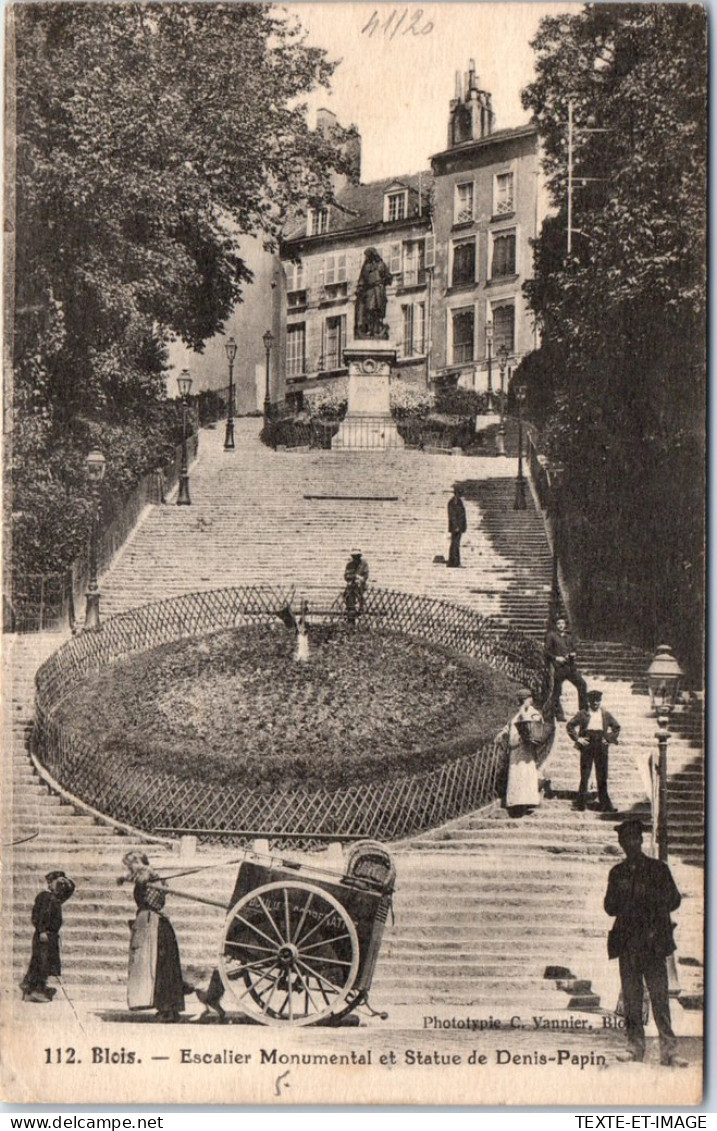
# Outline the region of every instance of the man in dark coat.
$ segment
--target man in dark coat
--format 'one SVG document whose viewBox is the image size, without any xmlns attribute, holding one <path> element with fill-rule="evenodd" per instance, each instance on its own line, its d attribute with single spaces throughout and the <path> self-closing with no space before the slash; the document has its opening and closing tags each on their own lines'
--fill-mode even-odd
<svg viewBox="0 0 717 1131">
<path fill-rule="evenodd" d="M 687 1062 L 675 1055 L 676 1039 L 671 1025 L 666 959 L 675 949 L 670 913 L 680 906 L 681 897 L 667 864 L 642 853 L 643 828 L 640 821 L 631 818 L 617 827 L 618 839 L 627 859 L 611 868 L 604 904 L 605 913 L 616 918 L 608 937 L 608 958 L 618 958 L 627 1031 L 628 1051 L 617 1059 L 643 1061 L 645 1053 L 645 1038 L 643 1016 L 643 980 L 647 987 L 659 1036 L 661 1065 L 684 1068 Z"/>
<path fill-rule="evenodd" d="M 35 899 L 31 919 L 34 930 L 31 959 L 21 986 L 23 993 L 23 1000 L 38 1003 L 51 1001 L 56 990 L 47 988 L 47 979 L 51 976 L 59 977 L 61 973 L 60 932 L 62 921 L 61 905 L 74 893 L 75 885 L 63 871 L 52 871 L 46 875 L 48 890 L 40 892 Z"/>
<path fill-rule="evenodd" d="M 578 691 L 579 708 L 583 711 L 587 706 L 587 685 L 577 667 L 575 642 L 564 617 L 558 616 L 554 629 L 547 632 L 545 644 L 545 656 L 551 670 L 552 688 L 548 711 L 559 721 L 566 721 L 560 699 L 563 682 L 569 681 Z"/>
<path fill-rule="evenodd" d="M 608 793 L 608 746 L 617 743 L 621 727 L 616 719 L 601 705 L 602 693 L 596 689 L 591 689 L 588 693 L 588 708 L 580 711 L 567 723 L 566 731 L 580 752 L 580 782 L 575 808 L 581 811 L 585 809 L 587 792 L 591 770 L 594 763 L 598 790 L 598 809 L 604 812 L 616 812 Z"/>
<path fill-rule="evenodd" d="M 467 528 L 466 513 L 464 504 L 461 497 L 462 493 L 458 485 L 453 486 L 453 495 L 448 503 L 448 528 L 451 538 L 448 561 L 446 566 L 454 568 L 460 567 L 460 541 Z"/>
</svg>

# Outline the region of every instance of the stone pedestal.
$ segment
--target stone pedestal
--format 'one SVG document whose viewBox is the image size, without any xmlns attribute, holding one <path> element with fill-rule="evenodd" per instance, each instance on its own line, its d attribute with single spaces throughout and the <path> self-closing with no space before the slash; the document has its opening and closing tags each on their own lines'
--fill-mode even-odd
<svg viewBox="0 0 717 1131">
<path fill-rule="evenodd" d="M 405 445 L 398 432 L 390 411 L 389 388 L 391 367 L 396 362 L 396 350 L 379 341 L 366 341 L 344 350 L 344 359 L 349 371 L 348 411 L 337 435 L 332 440 L 332 450 L 401 448 Z"/>
</svg>

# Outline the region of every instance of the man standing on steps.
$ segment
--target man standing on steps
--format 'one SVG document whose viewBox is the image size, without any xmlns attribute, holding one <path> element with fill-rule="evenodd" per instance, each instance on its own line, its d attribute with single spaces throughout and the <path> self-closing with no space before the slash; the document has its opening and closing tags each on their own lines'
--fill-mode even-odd
<svg viewBox="0 0 717 1131">
<path fill-rule="evenodd" d="M 451 538 L 449 553 L 447 564 L 449 568 L 460 568 L 460 543 L 462 534 L 466 532 L 467 524 L 465 507 L 462 498 L 462 491 L 456 483 L 453 488 L 453 495 L 448 503 L 448 528 Z"/>
<path fill-rule="evenodd" d="M 565 617 L 559 616 L 553 629 L 547 632 L 545 644 L 545 656 L 551 672 L 552 691 L 549 699 L 550 711 L 557 721 L 566 721 L 560 699 L 563 682 L 573 683 L 578 692 L 579 709 L 584 710 L 587 706 L 587 686 L 577 666 L 576 659 L 575 641 L 569 630 Z"/>
<path fill-rule="evenodd" d="M 661 1065 L 686 1068 L 687 1062 L 676 1056 L 676 1040 L 671 1024 L 666 959 L 675 949 L 670 913 L 678 908 L 682 899 L 667 865 L 642 853 L 642 823 L 634 818 L 621 822 L 616 831 L 626 859 L 611 869 L 604 904 L 605 913 L 616 918 L 608 937 L 608 957 L 618 958 L 629 1050 L 617 1056 L 620 1061 L 644 1061 L 645 1037 L 643 1017 L 643 980 L 647 987 L 659 1036 Z"/>
<path fill-rule="evenodd" d="M 567 723 L 566 731 L 580 752 L 580 776 L 579 787 L 575 808 L 581 811 L 585 809 L 587 793 L 591 770 L 594 764 L 598 790 L 598 809 L 603 812 L 613 813 L 617 811 L 610 800 L 607 784 L 608 774 L 608 748 L 610 744 L 617 744 L 621 726 L 612 715 L 601 706 L 602 692 L 592 688 L 587 694 L 588 708 L 580 711 Z"/>
<path fill-rule="evenodd" d="M 357 618 L 363 613 L 364 609 L 366 590 L 369 578 L 369 567 L 367 562 L 363 557 L 360 549 L 354 549 L 345 568 L 344 577 L 346 584 L 344 592 L 344 600 L 347 612 L 347 618 L 350 625 L 355 626 Z"/>
</svg>

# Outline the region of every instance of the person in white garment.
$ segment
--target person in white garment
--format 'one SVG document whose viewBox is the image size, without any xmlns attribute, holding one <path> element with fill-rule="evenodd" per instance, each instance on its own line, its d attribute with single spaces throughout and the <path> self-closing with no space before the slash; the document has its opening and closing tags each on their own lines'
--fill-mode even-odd
<svg viewBox="0 0 717 1131">
<path fill-rule="evenodd" d="M 509 762 L 507 787 L 505 803 L 511 817 L 521 817 L 540 805 L 540 799 L 537 757 L 537 745 L 531 732 L 531 723 L 543 723 L 543 716 L 533 702 L 531 690 L 524 688 L 518 692 L 519 709 L 509 724 L 508 731 Z"/>
</svg>

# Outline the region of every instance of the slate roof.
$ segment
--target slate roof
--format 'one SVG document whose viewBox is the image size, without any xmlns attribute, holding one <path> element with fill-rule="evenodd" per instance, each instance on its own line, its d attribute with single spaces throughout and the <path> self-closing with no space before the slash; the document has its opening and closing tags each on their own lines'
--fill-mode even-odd
<svg viewBox="0 0 717 1131">
<path fill-rule="evenodd" d="M 396 222 L 403 225 L 408 219 L 419 218 L 418 191 L 419 174 L 399 175 L 364 184 L 348 184 L 337 194 L 335 206 L 331 204 L 328 237 L 355 229 L 361 229 L 374 225 L 383 224 L 384 196 L 387 190 L 399 191 L 403 187 L 408 189 L 408 203 L 406 220 Z M 429 170 L 420 173 L 422 203 L 422 215 L 426 216 L 429 199 L 433 184 L 433 176 Z M 284 237 L 285 241 L 305 238 L 307 233 L 307 217 L 302 217 L 294 224 L 288 227 Z"/>
</svg>

